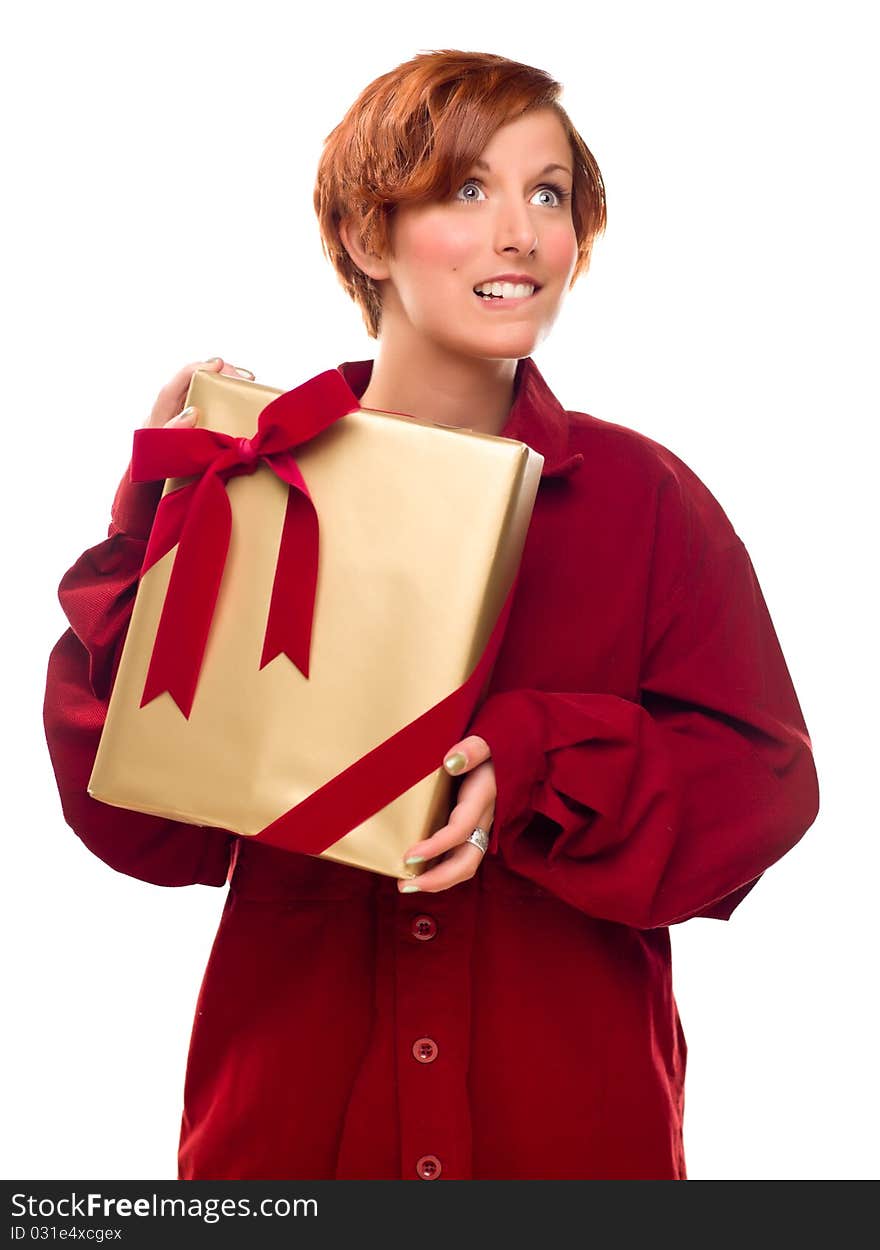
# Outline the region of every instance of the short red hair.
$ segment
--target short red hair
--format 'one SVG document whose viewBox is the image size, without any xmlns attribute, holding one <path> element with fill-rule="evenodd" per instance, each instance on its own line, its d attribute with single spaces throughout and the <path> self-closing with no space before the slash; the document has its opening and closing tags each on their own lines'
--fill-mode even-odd
<svg viewBox="0 0 880 1250">
<path fill-rule="evenodd" d="M 378 339 L 381 320 L 380 289 L 350 258 L 337 231 L 341 219 L 351 216 L 359 226 L 366 249 L 385 254 L 390 244 L 389 224 L 397 204 L 433 202 L 447 198 L 456 191 L 498 127 L 529 111 L 544 107 L 554 109 L 569 138 L 573 159 L 572 217 L 578 243 L 578 257 L 569 288 L 589 265 L 593 242 L 606 225 L 605 187 L 596 161 L 558 100 L 563 87 L 545 71 L 489 53 L 442 50 L 422 52 L 367 85 L 324 142 L 313 196 L 324 250 L 348 295 L 359 304 L 369 336 Z"/>
</svg>

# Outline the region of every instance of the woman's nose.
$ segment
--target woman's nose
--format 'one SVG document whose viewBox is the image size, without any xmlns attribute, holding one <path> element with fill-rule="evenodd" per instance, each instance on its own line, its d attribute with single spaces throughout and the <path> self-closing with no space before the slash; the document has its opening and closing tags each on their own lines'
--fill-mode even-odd
<svg viewBox="0 0 880 1250">
<path fill-rule="evenodd" d="M 502 251 L 507 247 L 514 246 L 521 252 L 527 254 L 534 250 L 537 243 L 537 235 L 535 226 L 525 206 L 508 206 L 499 209 L 495 227 L 497 250 Z"/>
</svg>

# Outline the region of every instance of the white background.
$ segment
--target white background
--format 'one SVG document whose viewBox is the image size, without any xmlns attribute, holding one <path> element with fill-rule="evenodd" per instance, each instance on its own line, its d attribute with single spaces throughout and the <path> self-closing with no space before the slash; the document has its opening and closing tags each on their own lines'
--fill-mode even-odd
<svg viewBox="0 0 880 1250">
<path fill-rule="evenodd" d="M 47 657 L 65 627 L 55 588 L 81 551 L 105 538 L 112 495 L 157 390 L 184 362 L 218 354 L 280 388 L 376 350 L 321 252 L 311 196 L 321 143 L 365 84 L 423 49 L 494 51 L 545 68 L 564 84 L 563 103 L 597 158 L 607 185 L 609 228 L 535 362 L 563 404 L 641 430 L 681 455 L 719 499 L 751 554 L 812 735 L 823 801 L 818 821 L 726 922 L 698 920 L 673 929 L 676 992 L 689 1045 L 685 1149 L 691 1178 L 865 1178 L 877 1175 L 877 919 L 876 540 L 877 157 L 868 4 L 752 3 L 468 4 L 418 5 L 327 5 L 307 28 L 292 5 L 178 3 L 173 5 L 30 4 L 7 26 L 0 88 L 5 122 L 3 373 L 4 692 L 9 708 L 4 756 L 4 1144 L 0 1173 L 9 1178 L 173 1178 L 186 1054 L 196 995 L 225 891 L 152 887 L 115 873 L 89 854 L 63 822 L 40 720 Z"/>
</svg>

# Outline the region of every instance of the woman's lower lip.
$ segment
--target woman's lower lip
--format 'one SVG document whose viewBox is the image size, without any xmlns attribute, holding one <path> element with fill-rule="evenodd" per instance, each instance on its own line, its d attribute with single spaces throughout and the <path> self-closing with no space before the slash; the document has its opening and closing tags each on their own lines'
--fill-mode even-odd
<svg viewBox="0 0 880 1250">
<path fill-rule="evenodd" d="M 475 294 L 475 297 L 480 303 L 488 308 L 497 310 L 505 308 L 512 309 L 520 306 L 533 298 L 541 288 L 538 288 L 530 295 L 522 297 L 502 298 L 485 298 Z"/>
</svg>

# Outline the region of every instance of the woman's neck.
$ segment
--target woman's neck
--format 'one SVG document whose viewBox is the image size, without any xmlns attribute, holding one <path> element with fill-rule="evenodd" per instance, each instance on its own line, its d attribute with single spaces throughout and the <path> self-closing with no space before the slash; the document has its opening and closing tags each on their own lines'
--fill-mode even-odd
<svg viewBox="0 0 880 1250">
<path fill-rule="evenodd" d="M 381 340 L 366 390 L 360 399 L 361 407 L 381 411 L 402 412 L 415 418 L 497 435 L 507 423 L 514 396 L 514 383 L 517 359 L 497 359 L 466 358 L 430 350 L 400 351 L 386 340 Z"/>
</svg>

